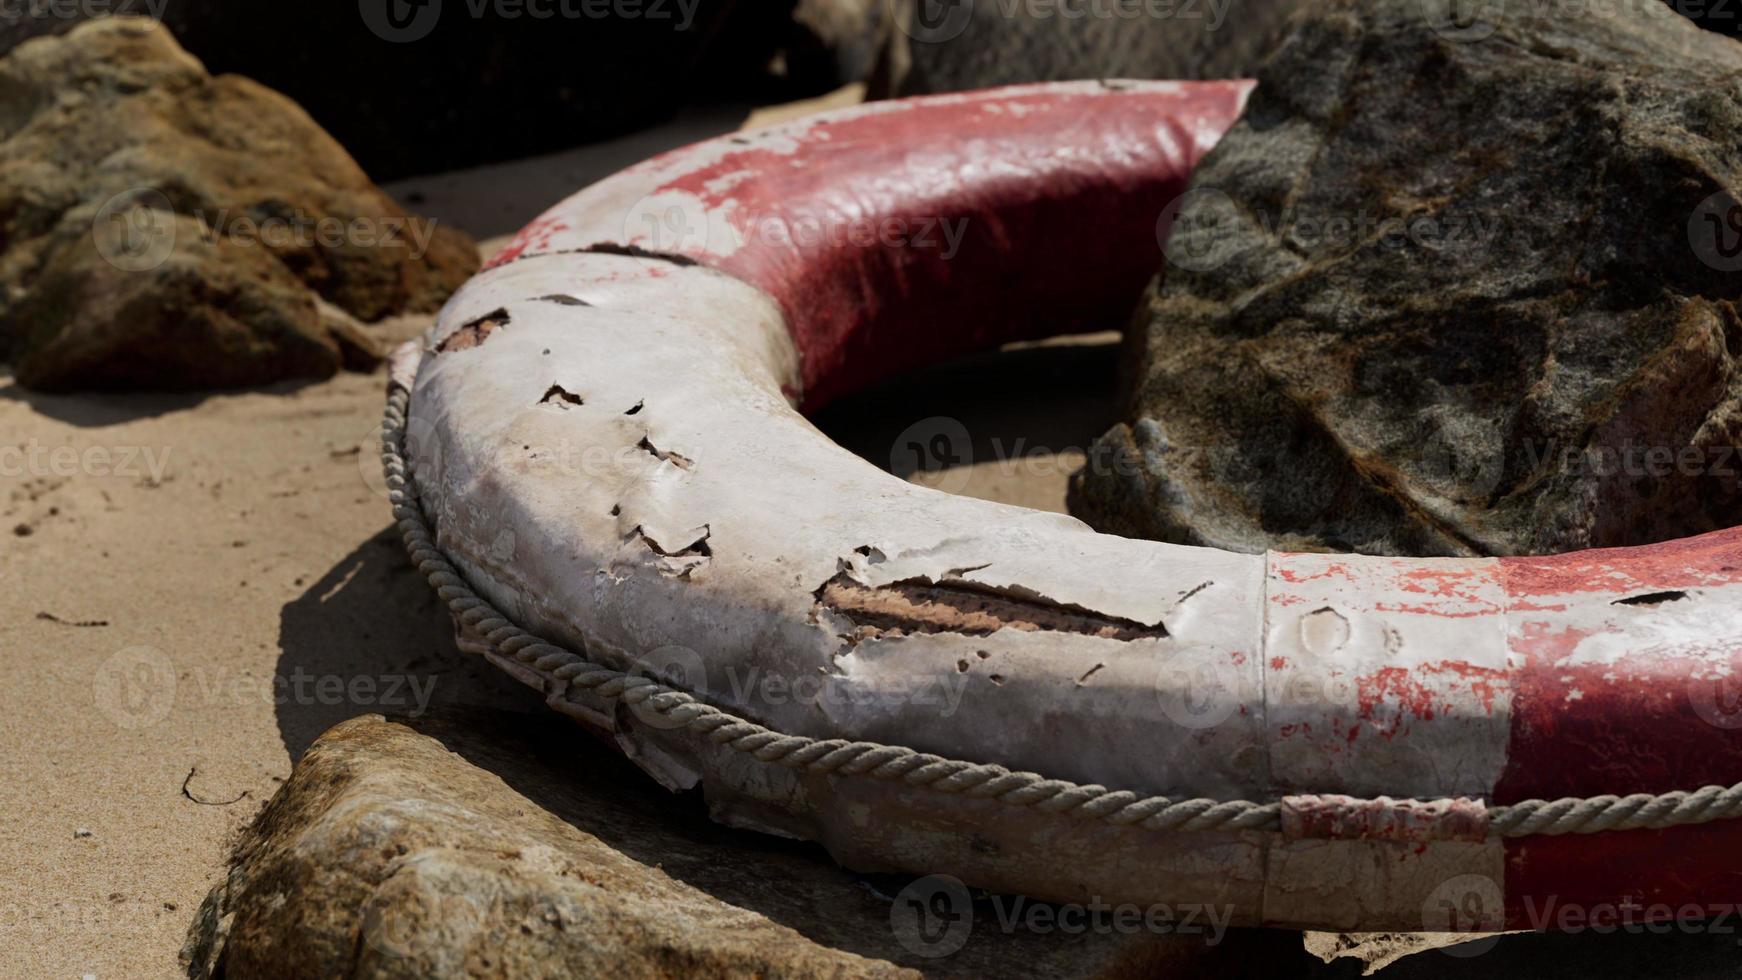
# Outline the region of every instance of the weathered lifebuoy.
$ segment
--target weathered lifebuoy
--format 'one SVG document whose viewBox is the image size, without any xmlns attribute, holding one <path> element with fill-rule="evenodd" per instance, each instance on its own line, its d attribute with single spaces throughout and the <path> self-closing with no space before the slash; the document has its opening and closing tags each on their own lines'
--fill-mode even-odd
<svg viewBox="0 0 1742 980">
<path fill-rule="evenodd" d="M 950 874 L 976 886 L 1058 900 L 1228 906 L 1237 922 L 1352 929 L 1540 927 L 1543 903 L 1634 908 L 1637 919 L 1702 916 L 1733 896 L 1742 858 L 1742 769 L 1742 719 L 1721 687 L 1742 660 L 1742 533 L 1541 559 L 1419 560 L 1295 554 L 1241 555 L 1099 535 L 1075 520 L 914 487 L 831 444 L 798 411 L 893 371 L 974 347 L 1122 317 L 1158 261 L 1156 224 L 1196 163 L 1240 114 L 1249 83 L 1051 84 L 873 105 L 678 150 L 609 178 L 552 209 L 450 302 L 429 338 L 396 357 L 385 446 L 396 511 L 415 559 L 456 615 L 462 644 L 544 690 L 551 705 L 607 736 L 669 788 L 703 787 L 718 820 L 821 842 L 852 868 Z M 952 255 L 914 239 L 926 223 L 962 222 Z"/>
</svg>

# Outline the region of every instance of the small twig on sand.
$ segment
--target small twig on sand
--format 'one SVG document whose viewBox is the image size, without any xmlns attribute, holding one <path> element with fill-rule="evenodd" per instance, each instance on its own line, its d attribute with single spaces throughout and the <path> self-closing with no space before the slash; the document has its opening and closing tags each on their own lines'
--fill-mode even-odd
<svg viewBox="0 0 1742 980">
<path fill-rule="evenodd" d="M 93 628 L 106 627 L 110 625 L 108 620 L 89 620 L 73 621 L 67 620 L 48 612 L 39 611 L 36 615 L 36 619 L 76 628 Z"/>
<path fill-rule="evenodd" d="M 194 795 L 189 788 L 191 781 L 197 773 L 197 767 L 191 767 L 181 786 L 182 795 L 196 804 L 208 806 L 229 806 L 249 797 L 251 793 L 245 789 L 235 798 L 228 801 L 215 801 L 202 799 Z"/>
</svg>

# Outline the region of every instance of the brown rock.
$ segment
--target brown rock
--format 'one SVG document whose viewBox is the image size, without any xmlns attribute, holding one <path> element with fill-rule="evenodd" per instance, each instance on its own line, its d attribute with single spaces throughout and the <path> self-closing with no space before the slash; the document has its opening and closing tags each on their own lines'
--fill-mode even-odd
<svg viewBox="0 0 1742 980">
<path fill-rule="evenodd" d="M 86 23 L 63 36 L 27 41 L 0 62 L 0 293 L 0 356 L 11 354 L 21 383 L 46 388 L 101 386 L 197 387 L 254 384 L 289 377 L 319 377 L 370 360 L 357 332 L 320 313 L 318 299 L 363 322 L 405 311 L 432 311 L 477 268 L 476 247 L 464 234 L 411 216 L 373 186 L 347 154 L 288 100 L 242 77 L 210 77 L 162 28 L 145 19 L 123 18 Z"/>
<path fill-rule="evenodd" d="M 1161 283 L 1134 326 L 1138 380 L 1126 420 L 1101 439 L 1073 486 L 1071 509 L 1107 532 L 1248 551 L 1272 548 L 1450 555 L 1542 553 L 1661 540 L 1733 525 L 1742 519 L 1737 443 L 1742 434 L 1741 207 L 1741 45 L 1698 29 L 1657 3 L 1587 6 L 1576 15 L 1523 0 L 1495 0 L 1460 22 L 1449 0 L 1336 0 L 1308 19 L 1266 67 L 1246 114 L 1202 165 L 1178 208 Z"/>
<path fill-rule="evenodd" d="M 837 868 L 817 847 L 719 828 L 691 798 L 665 795 L 604 745 L 576 752 L 577 730 L 560 721 L 471 713 L 454 719 L 396 723 L 372 716 L 343 723 L 318 740 L 241 840 L 227 878 L 210 895 L 196 920 L 186 954 L 194 975 L 260 978 L 601 976 L 634 977 L 1156 976 L 1187 968 L 1226 971 L 1310 963 L 1294 934 L 1241 932 L 1211 946 L 1201 936 L 1005 930 L 993 914 L 972 915 L 965 946 L 947 956 L 927 957 L 905 949 L 892 926 L 903 907 L 893 898 L 908 882 L 860 877 Z"/>
</svg>

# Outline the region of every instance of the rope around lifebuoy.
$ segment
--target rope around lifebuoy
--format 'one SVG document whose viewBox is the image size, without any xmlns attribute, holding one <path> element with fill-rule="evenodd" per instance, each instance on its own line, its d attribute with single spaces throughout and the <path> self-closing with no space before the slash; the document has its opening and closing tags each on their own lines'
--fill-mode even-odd
<svg viewBox="0 0 1742 980">
<path fill-rule="evenodd" d="M 1160 831 L 1281 831 L 1281 802 L 1180 800 L 1046 778 L 1039 774 L 945 758 L 900 746 L 786 735 L 750 722 L 651 679 L 612 669 L 526 633 L 475 592 L 436 546 L 403 455 L 410 391 L 397 382 L 391 384 L 383 426 L 382 458 L 391 504 L 409 555 L 456 619 L 484 638 L 493 650 L 556 680 L 656 712 L 715 745 L 752 755 L 761 762 L 809 772 L 883 780 L 1075 818 Z M 1694 791 L 1524 801 L 1486 809 L 1487 836 L 1509 838 L 1668 828 L 1742 817 L 1742 782 L 1728 787 L 1710 785 Z"/>
</svg>

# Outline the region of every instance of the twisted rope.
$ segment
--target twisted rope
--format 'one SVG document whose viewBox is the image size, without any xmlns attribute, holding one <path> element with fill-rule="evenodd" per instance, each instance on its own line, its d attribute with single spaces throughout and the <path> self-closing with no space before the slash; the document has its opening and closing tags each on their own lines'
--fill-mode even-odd
<svg viewBox="0 0 1742 980">
<path fill-rule="evenodd" d="M 1658 829 L 1742 817 L 1742 783 L 1728 787 L 1710 785 L 1694 791 L 1674 791 L 1662 794 L 1603 795 L 1586 799 L 1530 800 L 1488 809 L 1491 834 L 1508 837 L 1594 833 L 1613 830 Z"/>
<path fill-rule="evenodd" d="M 899 746 L 785 735 L 746 720 L 649 678 L 614 669 L 544 641 L 518 627 L 474 591 L 435 545 L 432 531 L 408 472 L 404 443 L 410 392 L 396 383 L 391 387 L 382 430 L 382 461 L 394 514 L 412 561 L 459 622 L 484 638 L 493 650 L 553 678 L 664 717 L 672 725 L 763 762 L 805 772 L 877 779 L 1074 818 L 1159 831 L 1281 831 L 1281 803 L 1152 797 L 1053 779 L 1000 766 L 953 760 Z M 1742 783 L 1728 788 L 1709 786 L 1695 791 L 1522 802 L 1487 809 L 1490 836 L 1515 837 L 1669 827 L 1742 817 Z"/>
</svg>

